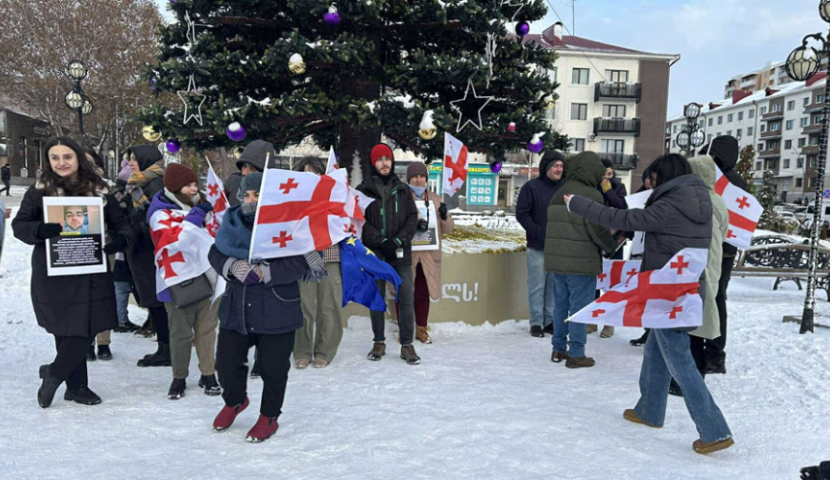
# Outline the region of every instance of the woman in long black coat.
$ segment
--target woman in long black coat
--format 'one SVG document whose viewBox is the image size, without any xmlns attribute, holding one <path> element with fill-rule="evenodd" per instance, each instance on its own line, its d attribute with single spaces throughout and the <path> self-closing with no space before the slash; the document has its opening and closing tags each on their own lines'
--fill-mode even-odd
<svg viewBox="0 0 830 480">
<path fill-rule="evenodd" d="M 41 387 L 38 392 L 38 402 L 43 409 L 49 407 L 59 385 L 66 381 L 65 399 L 88 405 L 98 404 L 102 399 L 88 388 L 86 353 L 97 333 L 115 328 L 118 324 L 115 294 L 111 273 L 59 276 L 48 277 L 47 273 L 46 240 L 59 237 L 62 230 L 62 224 L 44 222 L 43 196 L 60 196 L 64 197 L 91 196 L 103 197 L 106 228 L 112 241 L 103 248 L 105 253 L 110 254 L 122 251 L 128 246 L 132 235 L 128 220 L 104 182 L 99 178 L 86 160 L 82 148 L 70 138 L 52 138 L 46 145 L 41 180 L 26 192 L 17 215 L 12 224 L 15 237 L 33 247 L 31 293 L 34 311 L 39 325 L 54 336 L 57 353 L 53 363 L 40 366 Z"/>
</svg>

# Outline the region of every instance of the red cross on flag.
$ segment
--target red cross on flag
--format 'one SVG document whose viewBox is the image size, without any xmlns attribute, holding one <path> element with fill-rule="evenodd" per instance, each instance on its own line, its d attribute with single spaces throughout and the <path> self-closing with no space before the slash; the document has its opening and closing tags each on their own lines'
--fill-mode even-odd
<svg viewBox="0 0 830 480">
<path fill-rule="evenodd" d="M 460 190 L 467 178 L 468 168 L 468 152 L 467 148 L 462 142 L 451 135 L 445 132 L 445 144 L 443 170 L 443 193 L 451 197 L 455 195 Z"/>
<path fill-rule="evenodd" d="M 215 238 L 221 224 L 225 212 L 229 207 L 228 200 L 224 188 L 223 183 L 216 174 L 211 165 L 208 163 L 209 169 L 207 179 L 207 198 L 213 207 L 212 217 L 206 223 L 206 227 L 211 236 Z"/>
<path fill-rule="evenodd" d="M 603 260 L 603 272 L 597 278 L 597 290 L 608 291 L 613 287 L 621 283 L 629 281 L 639 274 L 641 266 L 641 260 Z"/>
<path fill-rule="evenodd" d="M 314 251 L 321 251 L 351 236 L 352 216 L 356 208 L 352 203 L 352 211 L 346 211 L 350 202 L 358 202 L 352 196 L 348 185 L 346 169 L 338 169 L 328 175 L 320 176 L 310 173 L 273 169 L 269 169 L 264 173 L 252 238 L 250 259 L 271 259 L 305 254 Z"/>
<path fill-rule="evenodd" d="M 150 219 L 151 236 L 155 247 L 156 279 L 156 289 L 158 294 L 171 286 L 199 276 L 208 271 L 211 267 L 208 260 L 208 253 L 215 240 L 206 230 L 186 221 L 184 211 L 164 209 L 155 211 Z"/>
<path fill-rule="evenodd" d="M 739 248 L 745 249 L 750 247 L 752 238 L 758 222 L 763 212 L 763 208 L 760 203 L 754 196 L 742 189 L 732 184 L 716 165 L 716 172 L 717 178 L 714 191 L 724 199 L 729 213 L 729 227 L 725 240 L 729 244 Z"/>
<path fill-rule="evenodd" d="M 699 279 L 706 266 L 708 255 L 708 249 L 684 249 L 678 253 L 661 269 L 640 273 L 612 288 L 598 299 L 567 320 L 571 322 L 633 327 L 662 328 L 697 327 L 702 324 L 703 304 L 699 292 Z"/>
</svg>

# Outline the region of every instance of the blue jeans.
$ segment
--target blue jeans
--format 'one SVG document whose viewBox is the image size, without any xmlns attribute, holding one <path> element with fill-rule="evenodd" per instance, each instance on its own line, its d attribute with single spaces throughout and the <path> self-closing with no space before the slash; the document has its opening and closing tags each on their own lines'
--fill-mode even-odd
<svg viewBox="0 0 830 480">
<path fill-rule="evenodd" d="M 585 346 L 587 339 L 587 324 L 565 322 L 566 319 L 594 301 L 597 278 L 592 275 L 572 275 L 553 273 L 555 296 L 555 303 L 553 319 L 554 325 L 554 334 L 552 338 L 553 352 L 563 353 L 567 351 L 569 356 L 577 358 L 585 357 Z"/>
<path fill-rule="evenodd" d="M 668 329 L 652 329 L 645 347 L 644 356 L 639 382 L 641 397 L 635 408 L 635 412 L 639 418 L 652 425 L 662 426 L 664 422 L 670 381 L 673 376 L 680 387 L 688 410 L 704 443 L 710 443 L 726 439 L 732 436 L 725 419 L 710 393 L 697 369 L 691 353 L 689 335 L 685 332 Z"/>
<path fill-rule="evenodd" d="M 554 301 L 554 283 L 552 273 L 545 272 L 544 256 L 544 252 L 528 248 L 526 254 L 527 261 L 529 306 L 531 318 L 530 319 L 530 325 L 544 327 L 553 323 Z"/>
<path fill-rule="evenodd" d="M 114 282 L 116 297 L 118 319 L 119 325 L 124 325 L 129 321 L 128 314 L 128 310 L 129 296 L 131 291 L 129 282 Z"/>
</svg>

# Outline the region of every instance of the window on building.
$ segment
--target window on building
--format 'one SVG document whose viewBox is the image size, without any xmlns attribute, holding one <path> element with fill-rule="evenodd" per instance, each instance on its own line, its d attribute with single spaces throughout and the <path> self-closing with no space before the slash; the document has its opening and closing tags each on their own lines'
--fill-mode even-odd
<svg viewBox="0 0 830 480">
<path fill-rule="evenodd" d="M 810 101 L 810 97 L 804 97 L 803 100 L 803 105 L 804 107 L 808 106 Z"/>
<path fill-rule="evenodd" d="M 713 126 L 713 118 L 709 118 L 708 121 L 708 126 L 711 127 Z"/>
<path fill-rule="evenodd" d="M 762 162 L 758 161 L 755 166 L 755 170 L 758 171 L 762 170 Z"/>
<path fill-rule="evenodd" d="M 801 148 L 805 146 L 806 144 L 806 138 L 802 138 L 804 137 L 798 139 L 798 147 Z"/>
<path fill-rule="evenodd" d="M 752 109 L 748 111 L 748 119 L 753 119 L 755 116 L 755 111 L 756 110 Z"/>
<path fill-rule="evenodd" d="M 760 130 L 761 133 L 765 133 L 766 131 L 766 125 L 764 124 L 762 124 Z"/>
<path fill-rule="evenodd" d="M 554 83 L 557 83 L 558 81 L 558 67 L 554 67 L 552 71 L 550 71 L 550 75 L 551 79 Z"/>
<path fill-rule="evenodd" d="M 727 136 L 731 136 L 732 135 L 732 131 L 731 130 L 727 130 L 726 134 Z"/>
<path fill-rule="evenodd" d="M 702 130 L 705 126 L 705 122 L 704 120 L 700 120 L 699 125 L 699 126 Z"/>
<path fill-rule="evenodd" d="M 809 188 L 815 188 L 817 179 L 817 177 L 811 177 L 809 183 Z"/>
<path fill-rule="evenodd" d="M 571 115 L 570 120 L 587 120 L 587 114 L 588 104 L 574 103 L 571 106 Z"/>
<path fill-rule="evenodd" d="M 707 140 L 709 142 L 711 142 L 713 138 L 713 135 L 711 134 L 709 134 Z"/>
<path fill-rule="evenodd" d="M 795 187 L 798 188 L 802 188 L 803 184 L 803 180 L 802 178 L 799 178 L 795 179 Z"/>
<path fill-rule="evenodd" d="M 770 150 L 779 150 L 780 148 L 780 141 L 776 140 L 775 141 L 771 141 L 767 142 L 767 149 Z"/>
<path fill-rule="evenodd" d="M 665 142 L 664 148 L 667 152 L 668 151 L 672 148 L 671 146 L 673 141 L 671 141 L 668 139 L 666 139 Z"/>
<path fill-rule="evenodd" d="M 742 137 L 742 130 L 744 129 L 739 128 L 736 132 L 736 137 L 738 138 Z"/>
<path fill-rule="evenodd" d="M 792 140 L 785 140 L 784 147 L 787 151 L 788 150 L 792 148 Z"/>
<path fill-rule="evenodd" d="M 574 68 L 572 75 L 572 85 L 589 85 L 589 69 L 585 68 Z"/>
<path fill-rule="evenodd" d="M 757 146 L 757 150 L 755 151 L 760 152 L 764 150 L 763 146 L 764 147 L 763 143 L 759 143 Z"/>
<path fill-rule="evenodd" d="M 671 145 L 672 143 L 672 148 L 677 148 L 677 145 L 675 140 L 672 140 Z"/>
<path fill-rule="evenodd" d="M 739 112 L 738 113 L 738 121 L 742 121 L 743 119 L 743 111 Z"/>
<path fill-rule="evenodd" d="M 760 111 L 761 115 L 763 115 L 767 113 L 767 107 L 761 107 Z"/>
<path fill-rule="evenodd" d="M 717 132 L 715 136 L 718 137 L 719 137 L 723 134 L 721 132 Z"/>
<path fill-rule="evenodd" d="M 606 153 L 624 153 L 625 140 L 609 140 L 603 139 L 601 142 L 601 152 Z"/>
<path fill-rule="evenodd" d="M 673 129 L 672 129 L 675 134 L 677 133 L 678 129 L 678 125 L 674 125 Z"/>
<path fill-rule="evenodd" d="M 803 127 L 807 127 L 809 124 L 809 117 L 804 117 L 800 119 L 800 125 L 803 129 Z"/>
<path fill-rule="evenodd" d="M 822 123 L 823 119 L 823 115 L 815 115 L 813 118 L 813 125 L 819 125 Z"/>
<path fill-rule="evenodd" d="M 753 136 L 754 134 L 754 127 L 748 127 L 747 130 L 747 135 L 749 136 Z"/>
<path fill-rule="evenodd" d="M 780 104 L 774 104 L 770 106 L 770 112 L 773 113 L 782 111 L 782 105 Z"/>
<path fill-rule="evenodd" d="M 791 111 L 795 110 L 796 103 L 795 100 L 790 100 L 792 101 L 788 101 L 787 106 L 787 111 Z"/>
<path fill-rule="evenodd" d="M 603 117 L 620 118 L 626 116 L 626 105 L 603 105 Z"/>
<path fill-rule="evenodd" d="M 787 120 L 786 123 L 785 127 L 787 131 L 792 130 L 793 130 L 794 126 L 794 120 Z"/>
<path fill-rule="evenodd" d="M 783 162 L 783 169 L 789 169 L 790 167 L 790 159 L 784 159 Z"/>
<path fill-rule="evenodd" d="M 800 169 L 803 168 L 804 164 L 804 159 L 802 158 L 797 158 L 796 164 L 796 168 Z"/>
<path fill-rule="evenodd" d="M 781 123 L 779 122 L 769 123 L 769 129 L 771 132 L 780 131 L 781 127 Z"/>
<path fill-rule="evenodd" d="M 628 83 L 628 71 L 622 70 L 606 70 L 606 77 L 610 82 L 617 83 Z"/>
<path fill-rule="evenodd" d="M 825 95 L 823 94 L 818 94 L 816 97 L 816 102 L 817 104 L 824 103 L 825 99 Z"/>
<path fill-rule="evenodd" d="M 728 114 L 727 118 L 727 122 L 730 123 L 733 121 L 733 114 Z"/>
<path fill-rule="evenodd" d="M 582 139 L 574 138 L 572 139 L 571 140 L 571 150 L 576 153 L 584 152 L 585 148 L 585 139 Z"/>
<path fill-rule="evenodd" d="M 718 125 L 722 125 L 723 121 L 723 116 L 719 116 L 718 119 Z"/>
</svg>

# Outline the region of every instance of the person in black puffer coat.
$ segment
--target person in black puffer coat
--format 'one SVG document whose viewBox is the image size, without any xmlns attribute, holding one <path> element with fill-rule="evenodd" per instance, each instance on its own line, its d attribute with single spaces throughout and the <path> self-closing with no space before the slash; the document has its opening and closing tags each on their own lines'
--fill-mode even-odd
<svg viewBox="0 0 830 480">
<path fill-rule="evenodd" d="M 707 186 L 701 178 L 693 173 L 688 161 L 680 155 L 670 154 L 656 160 L 652 166 L 652 182 L 655 188 L 644 209 L 621 210 L 608 207 L 579 196 L 565 198 L 570 212 L 587 220 L 617 230 L 646 232 L 641 272 L 659 270 L 679 252 L 686 248 L 708 249 L 711 242 L 713 224 L 712 205 Z M 728 425 L 697 369 L 691 353 L 689 335 L 685 329 L 653 329 L 646 344 L 640 378 L 641 397 L 635 408 L 624 411 L 624 419 L 657 428 L 664 426 L 669 386 L 673 375 L 682 390 L 687 407 L 701 437 L 693 443 L 693 451 L 703 454 L 727 448 L 734 444 Z"/>
<path fill-rule="evenodd" d="M 720 322 L 720 336 L 712 340 L 705 340 L 706 363 L 706 374 L 726 374 L 725 361 L 725 349 L 727 337 L 727 290 L 738 248 L 724 242 L 720 278 L 716 300 Z M 735 170 L 739 155 L 739 145 L 737 140 L 730 136 L 720 136 L 712 141 L 711 148 L 707 145 L 699 150 L 699 155 L 711 155 L 718 167 L 732 184 L 744 190 L 748 187 L 742 176 Z"/>
<path fill-rule="evenodd" d="M 156 269 L 154 248 L 147 219 L 147 210 L 154 195 L 164 189 L 164 177 L 163 157 L 159 150 L 151 145 L 138 145 L 128 148 L 129 163 L 132 173 L 126 183 L 125 190 L 127 194 L 125 200 L 129 213 L 130 222 L 134 230 L 135 240 L 131 248 L 126 251 L 126 257 L 138 295 L 137 300 L 140 306 L 149 310 L 153 327 L 156 332 L 158 341 L 157 350 L 138 361 L 138 366 L 143 367 L 170 366 L 168 316 L 163 303 L 156 298 Z"/>
</svg>

